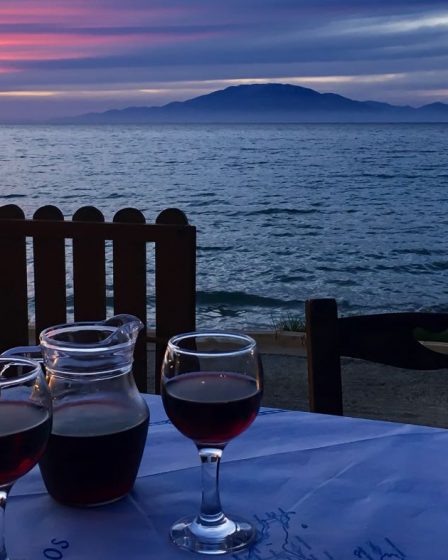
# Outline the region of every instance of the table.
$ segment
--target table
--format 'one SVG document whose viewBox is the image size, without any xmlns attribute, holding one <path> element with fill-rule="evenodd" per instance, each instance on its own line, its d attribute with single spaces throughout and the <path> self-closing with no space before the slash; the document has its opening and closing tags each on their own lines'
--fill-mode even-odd
<svg viewBox="0 0 448 560">
<path fill-rule="evenodd" d="M 221 495 L 224 511 L 235 512 L 255 521 L 260 533 L 259 543 L 250 550 L 230 557 L 242 560 L 352 560 L 446 560 L 448 556 L 448 431 L 443 429 L 263 408 L 253 425 L 243 434 L 230 443 L 224 453 L 221 474 Z M 37 468 L 18 481 L 13 489 L 7 508 L 6 535 L 11 557 L 18 560 L 32 559 L 97 560 L 200 558 L 197 554 L 178 550 L 170 543 L 167 535 L 170 524 L 179 517 L 195 512 L 199 506 L 200 492 L 199 460 L 194 445 L 176 431 L 166 418 L 159 396 L 145 395 L 151 411 L 151 423 L 145 452 L 133 492 L 123 500 L 103 507 L 80 509 L 60 506 L 47 495 Z"/>
</svg>

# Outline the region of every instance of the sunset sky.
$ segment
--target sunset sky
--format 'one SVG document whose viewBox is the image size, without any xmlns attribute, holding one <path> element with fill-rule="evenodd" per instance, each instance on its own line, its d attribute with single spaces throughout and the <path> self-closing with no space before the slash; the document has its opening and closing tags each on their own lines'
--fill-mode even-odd
<svg viewBox="0 0 448 560">
<path fill-rule="evenodd" d="M 335 92 L 359 100 L 369 99 L 418 106 L 435 101 L 448 102 L 448 0 L 81 0 L 0 0 L 0 120 L 42 118 L 126 107 L 130 105 L 161 105 L 174 100 L 183 100 L 231 85 L 271 81 L 302 85 L 324 92 Z"/>
</svg>

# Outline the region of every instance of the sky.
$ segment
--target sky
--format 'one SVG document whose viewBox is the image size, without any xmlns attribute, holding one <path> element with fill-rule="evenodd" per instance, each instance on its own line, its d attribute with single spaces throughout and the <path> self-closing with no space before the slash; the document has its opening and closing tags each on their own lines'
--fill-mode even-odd
<svg viewBox="0 0 448 560">
<path fill-rule="evenodd" d="M 124 107 L 162 105 L 175 100 L 184 100 L 232 85 L 271 82 L 289 83 L 312 88 L 320 92 L 334 92 L 358 100 L 386 101 L 394 104 L 419 106 L 436 101 L 448 102 L 448 0 L 118 0 L 0 0 L 0 120 L 41 119 Z"/>
</svg>

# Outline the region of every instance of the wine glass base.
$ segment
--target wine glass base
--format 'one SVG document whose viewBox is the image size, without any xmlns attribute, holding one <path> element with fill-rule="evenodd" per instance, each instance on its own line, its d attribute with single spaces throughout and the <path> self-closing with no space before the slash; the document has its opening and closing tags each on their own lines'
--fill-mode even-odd
<svg viewBox="0 0 448 560">
<path fill-rule="evenodd" d="M 171 541 L 180 548 L 199 553 L 214 555 L 240 551 L 253 544 L 256 538 L 257 534 L 255 527 L 247 521 L 237 517 L 228 518 L 224 516 L 218 525 L 205 525 L 200 523 L 198 517 L 193 517 L 183 518 L 178 521 L 171 527 L 170 533 Z"/>
</svg>

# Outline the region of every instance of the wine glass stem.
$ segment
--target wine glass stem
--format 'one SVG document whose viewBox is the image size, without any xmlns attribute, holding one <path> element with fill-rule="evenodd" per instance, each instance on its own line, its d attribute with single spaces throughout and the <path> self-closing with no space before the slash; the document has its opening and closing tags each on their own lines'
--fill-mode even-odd
<svg viewBox="0 0 448 560">
<path fill-rule="evenodd" d="M 201 525 L 214 526 L 219 525 L 225 518 L 221 506 L 219 492 L 219 470 L 222 453 L 222 449 L 212 448 L 198 448 L 201 463 L 202 479 L 202 497 L 201 508 L 198 520 Z"/>
<path fill-rule="evenodd" d="M 0 488 L 0 560 L 8 560 L 8 556 L 6 551 L 5 542 L 5 532 L 4 527 L 5 515 L 5 511 L 8 495 L 12 485 L 6 485 L 1 487 Z"/>
</svg>

